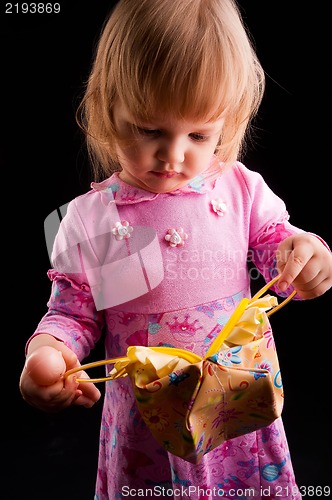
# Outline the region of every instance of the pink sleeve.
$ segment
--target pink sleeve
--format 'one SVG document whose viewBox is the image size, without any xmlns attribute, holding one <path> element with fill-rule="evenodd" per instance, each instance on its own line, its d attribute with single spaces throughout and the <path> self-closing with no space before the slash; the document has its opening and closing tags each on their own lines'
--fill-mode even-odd
<svg viewBox="0 0 332 500">
<path fill-rule="evenodd" d="M 288 214 L 285 204 L 269 187 L 259 173 L 251 171 L 240 165 L 239 173 L 240 172 L 246 185 L 250 199 L 250 214 L 249 253 L 248 257 L 263 276 L 266 281 L 269 281 L 278 274 L 277 267 L 276 253 L 278 246 L 283 240 L 292 235 L 302 233 L 305 231 L 290 223 Z M 280 295 L 285 296 L 290 294 L 292 290 L 291 288 L 285 293 L 280 292 L 276 287 L 273 287 L 274 291 Z M 329 247 L 323 239 L 314 233 L 310 233 L 318 238 L 328 249 Z"/>
<path fill-rule="evenodd" d="M 70 349 L 74 351 L 80 360 L 85 359 L 101 336 L 104 320 L 102 312 L 97 312 L 94 304 L 89 285 L 81 281 L 79 276 L 76 277 L 77 281 L 52 269 L 47 273 L 52 283 L 52 289 L 50 298 L 47 305 L 48 310 L 39 323 L 34 333 L 27 342 L 27 346 L 32 338 L 41 333 L 47 333 L 64 342 Z"/>
<path fill-rule="evenodd" d="M 48 310 L 39 323 L 34 333 L 28 340 L 26 348 L 33 337 L 41 333 L 47 333 L 62 341 L 75 352 L 80 360 L 84 359 L 89 353 L 101 336 L 104 320 L 103 312 L 96 310 L 95 303 L 91 291 L 91 287 L 86 276 L 81 255 L 82 242 L 87 241 L 86 246 L 91 243 L 87 237 L 84 227 L 77 212 L 75 203 L 71 202 L 68 206 L 67 213 L 61 223 L 53 246 L 52 259 L 53 269 L 48 271 L 48 276 L 52 283 L 52 288 L 50 298 L 47 304 Z M 90 248 L 88 253 L 94 261 L 99 262 L 96 254 Z"/>
</svg>

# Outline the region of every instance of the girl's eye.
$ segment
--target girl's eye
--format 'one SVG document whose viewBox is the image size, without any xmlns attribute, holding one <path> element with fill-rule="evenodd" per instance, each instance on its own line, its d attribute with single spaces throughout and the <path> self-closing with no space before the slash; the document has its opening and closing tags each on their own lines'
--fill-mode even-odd
<svg viewBox="0 0 332 500">
<path fill-rule="evenodd" d="M 147 137 L 154 138 L 158 137 L 161 135 L 162 131 L 158 129 L 152 129 L 141 127 L 136 126 L 135 129 L 139 135 L 142 135 Z M 193 141 L 198 142 L 202 142 L 207 141 L 209 137 L 205 135 L 198 133 L 190 133 L 189 136 Z"/>
<path fill-rule="evenodd" d="M 196 133 L 191 133 L 190 136 L 194 141 L 198 142 L 202 142 L 207 140 L 208 138 L 209 137 L 202 134 Z"/>
<path fill-rule="evenodd" d="M 160 130 L 154 129 L 147 129 L 139 127 L 136 127 L 137 131 L 140 135 L 143 135 L 149 137 L 154 137 L 159 135 L 160 134 Z"/>
</svg>

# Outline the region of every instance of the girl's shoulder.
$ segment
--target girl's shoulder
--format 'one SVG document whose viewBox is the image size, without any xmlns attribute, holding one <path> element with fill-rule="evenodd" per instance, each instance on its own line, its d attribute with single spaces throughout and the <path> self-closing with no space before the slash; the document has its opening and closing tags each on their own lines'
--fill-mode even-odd
<svg viewBox="0 0 332 500">
<path fill-rule="evenodd" d="M 227 167 L 223 170 L 223 177 L 226 178 L 232 179 L 232 181 L 244 186 L 250 190 L 254 185 L 261 184 L 266 186 L 266 183 L 263 177 L 259 172 L 249 168 L 243 163 L 239 161 L 235 161 L 231 166 Z"/>
<path fill-rule="evenodd" d="M 282 201 L 273 191 L 269 186 L 261 173 L 248 167 L 241 162 L 239 160 L 229 167 L 226 167 L 223 174 L 220 178 L 220 182 L 228 186 L 232 191 L 236 190 L 241 191 L 243 196 L 254 202 L 258 200 L 273 200 L 277 199 Z"/>
<path fill-rule="evenodd" d="M 114 173 L 108 178 L 100 182 L 91 182 L 90 186 L 90 190 L 74 198 L 69 204 L 69 208 L 79 210 L 81 213 L 81 210 L 90 212 L 100 204 L 100 199 L 104 205 L 108 205 L 109 202 L 114 201 L 114 197 L 119 188 L 119 181 L 118 173 Z"/>
</svg>

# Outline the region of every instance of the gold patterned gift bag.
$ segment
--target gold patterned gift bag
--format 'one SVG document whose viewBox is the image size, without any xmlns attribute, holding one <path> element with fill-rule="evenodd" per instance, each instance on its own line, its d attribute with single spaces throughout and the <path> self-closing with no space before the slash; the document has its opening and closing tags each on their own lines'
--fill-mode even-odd
<svg viewBox="0 0 332 500">
<path fill-rule="evenodd" d="M 242 300 L 203 358 L 187 350 L 169 347 L 154 347 L 134 346 L 128 347 L 126 356 L 92 363 L 68 371 L 66 375 L 98 365 L 114 363 L 114 367 L 107 377 L 95 379 L 77 379 L 82 382 L 97 382 L 130 376 L 138 408 L 146 424 L 155 438 L 164 449 L 192 463 L 199 463 L 203 455 L 207 453 L 226 440 L 251 432 L 270 424 L 282 414 L 284 396 L 279 364 L 269 316 L 285 304 L 295 295 L 295 290 L 289 297 L 279 304 L 277 298 L 269 294 L 262 296 L 280 277 L 276 277 L 261 289 L 254 297 Z"/>
</svg>

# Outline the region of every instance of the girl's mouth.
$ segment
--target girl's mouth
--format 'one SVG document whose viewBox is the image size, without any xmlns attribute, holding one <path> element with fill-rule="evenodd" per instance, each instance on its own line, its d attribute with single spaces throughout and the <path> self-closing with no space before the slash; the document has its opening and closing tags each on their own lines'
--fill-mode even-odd
<svg viewBox="0 0 332 500">
<path fill-rule="evenodd" d="M 177 172 L 166 172 L 168 171 L 160 172 L 152 171 L 152 174 L 156 176 L 156 177 L 163 178 L 171 178 L 176 176 L 180 174 Z"/>
</svg>

